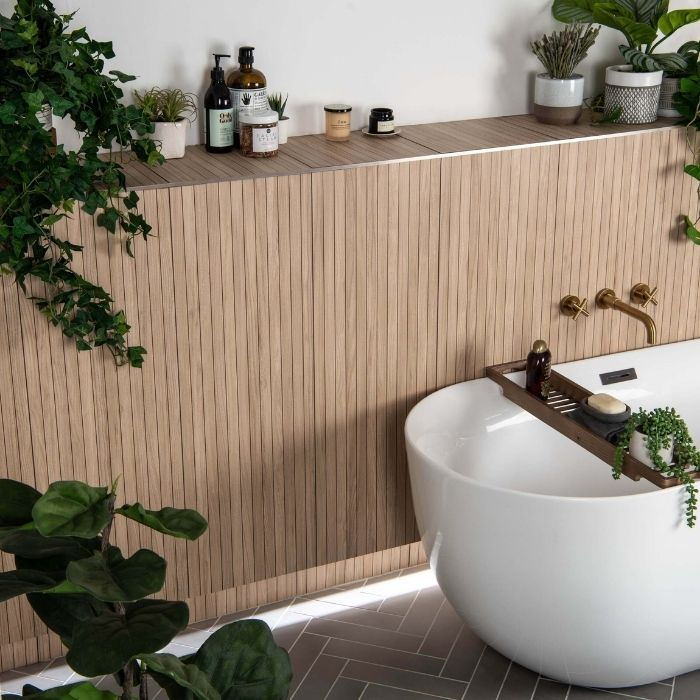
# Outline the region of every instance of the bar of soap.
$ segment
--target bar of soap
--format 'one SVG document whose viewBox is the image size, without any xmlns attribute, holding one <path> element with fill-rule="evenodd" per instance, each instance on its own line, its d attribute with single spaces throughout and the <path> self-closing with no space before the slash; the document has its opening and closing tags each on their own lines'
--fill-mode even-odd
<svg viewBox="0 0 700 700">
<path fill-rule="evenodd" d="M 623 402 L 608 394 L 604 393 L 590 395 L 587 400 L 588 406 L 604 414 L 611 415 L 622 413 L 626 411 L 626 406 Z"/>
</svg>

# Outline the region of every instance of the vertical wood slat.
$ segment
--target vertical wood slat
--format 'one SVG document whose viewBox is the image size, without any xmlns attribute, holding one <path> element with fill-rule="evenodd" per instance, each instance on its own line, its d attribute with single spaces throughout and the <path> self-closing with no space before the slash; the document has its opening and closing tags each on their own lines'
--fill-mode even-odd
<svg viewBox="0 0 700 700">
<path fill-rule="evenodd" d="M 418 399 L 443 385 L 481 375 L 484 365 L 526 354 L 533 337 L 548 338 L 557 362 L 644 345 L 640 325 L 599 309 L 575 324 L 558 313 L 558 300 L 569 292 L 593 299 L 598 288 L 610 285 L 624 298 L 638 280 L 659 286 L 661 305 L 654 311 L 663 343 L 700 335 L 697 299 L 682 292 L 700 279 L 698 256 L 679 230 L 678 215 L 695 205 L 691 181 L 680 170 L 686 156 L 683 132 L 666 130 L 625 137 L 310 174 L 148 191 L 141 202 L 156 236 L 136 243 L 136 261 L 124 257 L 120 241 L 96 231 L 92 219 L 80 214 L 61 231 L 86 245 L 80 268 L 108 287 L 133 324 L 131 341 L 149 347 L 144 370 L 116 369 L 104 353 L 80 354 L 41 319 L 9 280 L 3 279 L 0 306 L 0 377 L 11 390 L 0 394 L 0 454 L 6 475 L 45 485 L 62 477 L 106 482 L 123 472 L 123 497 L 157 507 L 170 504 L 198 507 L 210 520 L 210 532 L 197 543 L 187 544 L 148 534 L 133 523 L 119 525 L 116 541 L 129 550 L 151 543 L 172 561 L 165 594 L 194 600 L 196 617 L 231 602 L 251 601 L 399 566 L 410 558 L 410 549 L 391 549 L 416 539 L 403 444 L 403 420 Z M 23 602 L 0 606 L 0 665 L 57 648 Z"/>
</svg>

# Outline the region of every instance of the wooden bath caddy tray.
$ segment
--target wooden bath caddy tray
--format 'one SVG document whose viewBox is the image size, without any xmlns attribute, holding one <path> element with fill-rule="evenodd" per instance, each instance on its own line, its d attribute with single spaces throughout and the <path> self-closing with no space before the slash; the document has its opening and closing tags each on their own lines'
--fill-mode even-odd
<svg viewBox="0 0 700 700">
<path fill-rule="evenodd" d="M 554 371 L 551 372 L 549 398 L 545 401 L 537 398 L 507 377 L 508 374 L 525 370 L 526 364 L 525 360 L 512 362 L 486 367 L 486 376 L 496 382 L 502 389 L 506 397 L 565 436 L 573 440 L 612 467 L 614 460 L 615 446 L 611 443 L 567 415 L 579 407 L 580 402 L 593 393 Z M 621 472 L 637 482 L 643 477 L 662 489 L 680 484 L 676 477 L 666 477 L 626 453 Z M 700 478 L 700 472 L 696 472 L 695 479 Z"/>
</svg>

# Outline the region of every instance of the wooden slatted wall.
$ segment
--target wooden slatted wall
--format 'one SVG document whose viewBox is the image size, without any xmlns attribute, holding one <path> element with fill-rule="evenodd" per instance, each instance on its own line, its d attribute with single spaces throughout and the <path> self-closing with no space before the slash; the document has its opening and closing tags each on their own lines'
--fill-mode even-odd
<svg viewBox="0 0 700 700">
<path fill-rule="evenodd" d="M 576 324 L 558 314 L 558 300 L 569 292 L 593 299 L 597 290 L 608 285 L 625 297 L 636 281 L 659 285 L 660 307 L 655 311 L 662 343 L 700 336 L 696 289 L 700 283 L 700 253 L 679 231 L 679 215 L 695 206 L 692 181 L 681 173 L 687 147 L 681 129 L 628 136 L 298 175 L 144 191 L 143 210 L 157 237 L 136 245 L 136 259 L 126 258 L 115 239 L 94 230 L 92 219 L 81 214 L 68 224 L 71 238 L 84 244 L 83 269 L 110 289 L 133 323 L 132 340 L 150 351 L 143 370 L 117 369 L 105 352 L 80 353 L 44 322 L 7 278 L 2 283 L 0 307 L 0 473 L 45 487 L 53 479 L 78 478 L 105 485 L 122 473 L 124 498 L 155 508 L 170 504 L 195 507 L 209 517 L 210 531 L 195 545 L 164 539 L 131 523 L 119 525 L 117 542 L 128 550 L 147 545 L 164 552 L 171 564 L 165 595 L 190 600 L 196 618 L 223 613 L 226 608 L 353 577 L 361 570 L 331 563 L 364 556 L 361 572 L 385 570 L 420 560 L 418 548 L 401 547 L 417 540 L 403 446 L 403 421 L 414 402 L 439 387 L 482 375 L 483 366 L 525 356 L 533 338 L 548 338 L 556 362 L 643 346 L 643 328 L 618 313 L 597 310 Z M 27 663 L 57 651 L 25 605 L 14 601 L 0 606 L 0 669 Z M 264 593 L 250 583 L 265 582 Z"/>
</svg>

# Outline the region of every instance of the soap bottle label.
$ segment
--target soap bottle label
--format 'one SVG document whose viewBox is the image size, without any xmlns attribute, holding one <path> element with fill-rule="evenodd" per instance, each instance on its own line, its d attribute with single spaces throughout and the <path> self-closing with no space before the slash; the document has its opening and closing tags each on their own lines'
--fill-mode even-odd
<svg viewBox="0 0 700 700">
<path fill-rule="evenodd" d="M 233 145 L 233 108 L 219 110 L 215 109 L 208 109 L 208 118 L 209 142 L 211 147 L 227 147 Z"/>
<path fill-rule="evenodd" d="M 230 88 L 233 107 L 233 128 L 234 132 L 240 132 L 239 119 L 239 114 L 267 110 L 268 108 L 267 87 L 255 89 L 244 89 Z"/>
</svg>

